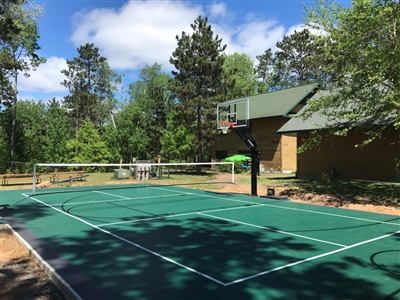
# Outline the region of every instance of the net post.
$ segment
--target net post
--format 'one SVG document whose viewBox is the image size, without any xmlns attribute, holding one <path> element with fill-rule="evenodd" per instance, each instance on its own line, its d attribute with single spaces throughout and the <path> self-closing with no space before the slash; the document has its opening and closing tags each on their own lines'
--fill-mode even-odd
<svg viewBox="0 0 400 300">
<path fill-rule="evenodd" d="M 36 171 L 37 167 L 36 169 L 37 164 L 34 164 L 33 171 L 33 177 L 32 181 L 33 179 L 32 186 L 32 194 L 35 195 L 36 187 L 36 181 L 37 183 L 36 178 L 37 178 L 36 173 Z"/>
<path fill-rule="evenodd" d="M 234 162 L 231 163 L 232 167 L 232 183 L 235 183 L 234 178 L 234 164 L 235 166 Z"/>
</svg>

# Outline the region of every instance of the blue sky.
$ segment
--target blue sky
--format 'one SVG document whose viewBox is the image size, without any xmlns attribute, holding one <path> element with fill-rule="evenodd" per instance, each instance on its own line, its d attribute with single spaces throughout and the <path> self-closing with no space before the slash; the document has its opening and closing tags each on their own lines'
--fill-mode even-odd
<svg viewBox="0 0 400 300">
<path fill-rule="evenodd" d="M 68 93 L 60 83 L 64 78 L 60 71 L 67 68 L 66 61 L 78 56 L 77 48 L 89 42 L 100 48 L 100 54 L 107 58 L 112 69 L 116 72 L 124 75 L 126 85 L 137 80 L 138 71 L 146 64 L 160 63 L 165 71 L 170 73 L 172 68 L 168 61 L 177 44 L 175 37 L 183 32 L 192 33 L 190 26 L 199 15 L 208 18 L 214 32 L 223 38 L 222 43 L 227 45 L 226 53 L 248 53 L 253 60 L 269 48 L 275 49 L 276 42 L 282 40 L 283 36 L 300 29 L 305 5 L 310 6 L 315 2 L 300 0 L 246 0 L 206 1 L 142 0 L 127 1 L 117 0 L 36 0 L 37 4 L 44 6 L 44 16 L 38 19 L 40 35 L 39 43 L 41 47 L 39 54 L 47 59 L 47 62 L 31 73 L 29 78 L 19 77 L 19 98 L 47 101 L 54 97 L 60 99 Z"/>
</svg>

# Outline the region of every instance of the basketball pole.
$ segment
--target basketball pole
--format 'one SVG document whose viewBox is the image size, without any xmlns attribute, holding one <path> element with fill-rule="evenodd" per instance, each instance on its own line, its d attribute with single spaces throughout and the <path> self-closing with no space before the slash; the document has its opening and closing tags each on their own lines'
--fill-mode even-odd
<svg viewBox="0 0 400 300">
<path fill-rule="evenodd" d="M 235 131 L 246 144 L 249 148 L 251 151 L 251 161 L 252 159 L 251 168 L 251 195 L 254 196 L 258 196 L 257 187 L 257 179 L 259 172 L 260 159 L 261 155 L 257 147 L 257 143 L 247 130 L 247 128 L 239 127 L 232 127 Z"/>
</svg>

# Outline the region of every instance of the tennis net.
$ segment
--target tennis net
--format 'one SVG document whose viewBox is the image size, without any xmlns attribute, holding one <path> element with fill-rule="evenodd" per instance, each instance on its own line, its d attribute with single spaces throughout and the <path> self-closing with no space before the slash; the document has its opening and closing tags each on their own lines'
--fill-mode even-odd
<svg viewBox="0 0 400 300">
<path fill-rule="evenodd" d="M 234 163 L 230 162 L 179 163 L 154 163 L 139 162 L 135 163 L 124 164 L 120 163 L 100 164 L 80 163 L 82 164 L 66 164 L 38 163 L 34 165 L 33 178 L 32 195 L 48 193 L 79 191 L 98 189 L 125 188 L 142 188 L 147 186 L 160 185 L 190 185 L 196 187 L 200 185 L 216 185 L 224 183 L 234 183 Z M 222 173 L 226 174 L 223 176 L 215 176 Z M 199 167 L 201 167 L 201 173 L 197 172 Z"/>
</svg>

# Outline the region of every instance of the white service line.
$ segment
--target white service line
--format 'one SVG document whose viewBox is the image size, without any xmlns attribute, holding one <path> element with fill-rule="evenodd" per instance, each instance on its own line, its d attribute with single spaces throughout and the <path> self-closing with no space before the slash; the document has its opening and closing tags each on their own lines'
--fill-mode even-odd
<svg viewBox="0 0 400 300">
<path fill-rule="evenodd" d="M 400 226 L 400 221 L 397 223 L 388 222 L 384 221 L 378 221 L 369 219 L 354 217 L 344 215 L 321 212 L 310 210 L 295 208 L 285 207 L 277 205 L 274 205 L 266 203 L 259 203 L 262 205 L 268 207 L 272 207 L 282 209 L 300 211 L 310 213 L 325 215 L 342 218 L 346 218 L 356 220 L 369 222 L 374 223 L 391 225 Z M 203 197 L 210 197 L 224 200 L 229 201 L 247 203 L 251 204 L 255 204 L 258 202 L 254 202 L 243 200 L 239 200 L 227 199 L 223 197 L 220 197 L 208 195 L 203 195 L 195 193 L 192 194 L 194 194 Z M 172 190 L 164 189 L 163 190 L 171 191 Z M 161 188 L 155 187 L 158 189 L 163 189 Z M 274 200 L 273 198 L 268 200 Z M 280 200 L 275 200 L 276 201 L 278 202 Z"/>
<path fill-rule="evenodd" d="M 233 202 L 237 202 L 251 204 L 260 204 L 264 205 L 264 204 L 257 202 L 255 202 L 243 200 L 227 199 L 227 197 L 220 197 L 211 195 L 207 195 L 196 193 L 191 193 L 191 194 L 202 197 L 207 198 L 214 198 L 223 200 Z M 165 188 L 153 187 L 151 188 L 158 189 L 168 191 L 174 191 Z"/>
<path fill-rule="evenodd" d="M 248 223 L 234 220 L 226 218 L 219 217 L 200 212 L 198 214 L 205 216 L 222 220 L 229 222 L 235 223 L 239 224 L 253 227 L 266 230 L 275 232 L 283 234 L 297 237 L 310 240 L 333 245 L 341 247 L 346 247 L 348 246 L 344 245 L 327 241 L 296 234 L 267 227 Z"/>
<path fill-rule="evenodd" d="M 131 198 L 119 196 L 122 199 L 116 199 L 98 200 L 94 201 L 78 202 L 70 202 L 58 204 L 52 204 L 52 206 L 67 206 L 74 205 L 91 204 L 108 203 L 117 202 L 128 201 L 133 200 L 134 201 L 146 199 L 155 199 L 171 197 L 180 196 L 184 195 L 182 194 L 174 194 L 176 195 L 158 196 L 151 196 L 143 197 Z"/>
<path fill-rule="evenodd" d="M 160 254 L 140 245 L 130 241 L 122 237 L 112 233 L 108 231 L 90 223 L 80 218 L 70 214 L 48 204 L 33 197 L 30 197 L 25 194 L 21 194 L 24 196 L 44 205 L 61 213 L 67 216 L 77 220 L 89 226 L 102 232 L 112 236 L 120 240 L 138 248 L 156 256 L 160 258 L 176 265 L 199 275 L 217 283 L 221 285 L 225 285 L 225 283 L 208 275 L 182 264 L 167 257 Z"/>
<path fill-rule="evenodd" d="M 201 213 L 215 212 L 220 211 L 232 210 L 245 209 L 259 206 L 263 206 L 263 204 L 256 204 L 252 206 L 240 207 L 233 207 L 229 208 L 215 209 L 203 211 L 197 211 L 185 213 L 161 216 L 142 219 L 137 220 L 123 221 L 116 222 L 110 223 L 105 223 L 97 225 L 95 225 L 101 227 L 104 226 L 108 226 L 121 224 L 134 223 L 145 221 L 148 221 L 160 219 L 170 218 L 183 216 L 194 215 Z"/>
<path fill-rule="evenodd" d="M 247 277 L 242 278 L 226 283 L 225 282 L 225 286 L 228 286 L 243 282 L 261 276 L 275 272 L 281 270 L 297 265 L 315 260 L 324 257 L 344 251 L 356 247 L 369 243 L 382 239 L 395 235 L 400 233 L 400 231 L 397 231 L 392 233 L 375 238 L 365 241 L 348 246 L 329 252 L 315 256 L 305 259 L 292 263 L 275 268 L 258 273 Z"/>
<path fill-rule="evenodd" d="M 285 207 L 274 205 L 268 204 L 264 204 L 264 206 L 278 208 L 282 209 L 300 211 L 310 213 L 325 215 L 342 218 L 346 218 L 356 220 L 364 221 L 373 223 L 386 224 L 391 225 L 400 226 L 400 220 L 398 223 L 393 223 L 384 221 L 380 221 L 368 219 L 361 218 L 348 216 L 337 214 L 328 213 L 302 209 Z M 394 219 L 397 216 L 393 216 Z"/>
</svg>

